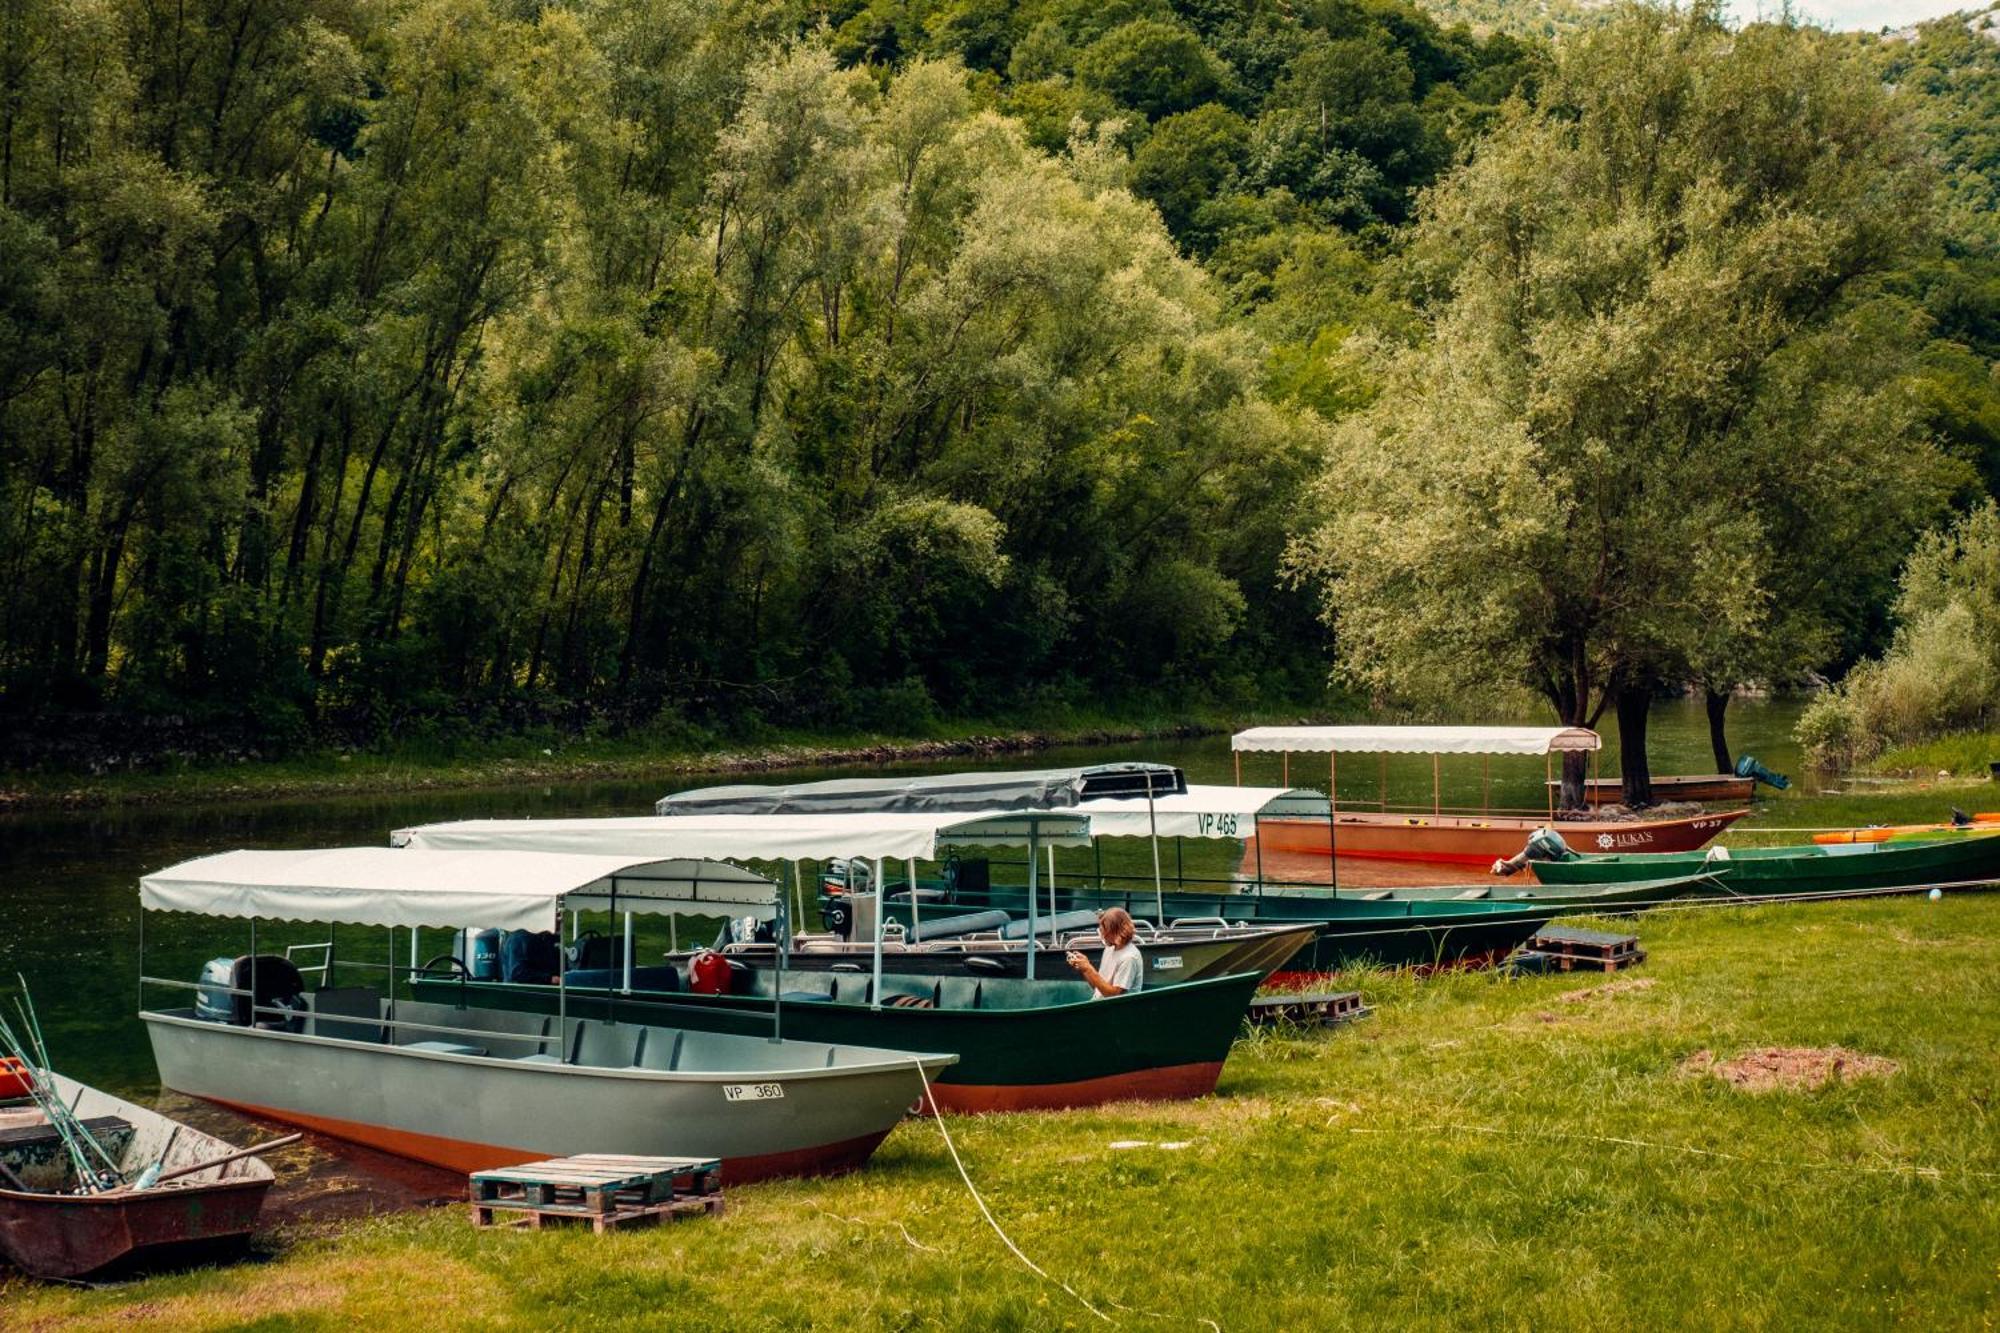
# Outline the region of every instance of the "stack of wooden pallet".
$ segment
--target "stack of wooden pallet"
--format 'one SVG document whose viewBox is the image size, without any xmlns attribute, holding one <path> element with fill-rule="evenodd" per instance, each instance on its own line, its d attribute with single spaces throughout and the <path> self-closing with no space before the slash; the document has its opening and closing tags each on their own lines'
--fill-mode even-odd
<svg viewBox="0 0 2000 1333">
<path fill-rule="evenodd" d="M 1309 992 L 1301 991 L 1258 995 L 1249 1004 L 1248 1017 L 1254 1023 L 1262 1025 L 1288 1022 L 1296 1026 L 1330 1026 L 1357 1020 L 1373 1011 L 1363 1003 L 1360 992 Z"/>
<path fill-rule="evenodd" d="M 588 1222 L 597 1233 L 628 1226 L 654 1224 L 664 1219 L 697 1214 L 720 1215 L 724 1209 L 718 1160 L 595 1154 L 587 1154 L 477 1172 L 471 1178 L 471 1208 L 475 1225 L 539 1228 L 545 1225 Z"/>
<path fill-rule="evenodd" d="M 1548 926 L 1532 938 L 1514 958 L 1513 964 L 1518 971 L 1561 971 L 1588 970 L 1610 972 L 1634 966 L 1645 961 L 1647 954 L 1639 945 L 1639 937 L 1565 926 Z"/>
</svg>

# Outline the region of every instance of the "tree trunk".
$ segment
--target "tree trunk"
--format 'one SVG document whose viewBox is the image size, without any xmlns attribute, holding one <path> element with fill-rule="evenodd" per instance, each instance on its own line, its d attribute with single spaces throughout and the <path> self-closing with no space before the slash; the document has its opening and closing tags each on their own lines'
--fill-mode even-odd
<svg viewBox="0 0 2000 1333">
<path fill-rule="evenodd" d="M 1705 690 L 1705 704 L 1711 745 L 1718 774 L 1733 772 L 1734 762 L 1731 750 L 1727 742 L 1725 728 L 1725 713 L 1732 694 L 1730 690 L 1719 690 L 1709 685 Z"/>
<path fill-rule="evenodd" d="M 1655 804 L 1651 786 L 1646 737 L 1652 691 L 1642 685 L 1623 685 L 1617 691 L 1616 710 L 1620 741 L 1620 766 L 1624 805 L 1633 808 L 1644 808 Z"/>
</svg>

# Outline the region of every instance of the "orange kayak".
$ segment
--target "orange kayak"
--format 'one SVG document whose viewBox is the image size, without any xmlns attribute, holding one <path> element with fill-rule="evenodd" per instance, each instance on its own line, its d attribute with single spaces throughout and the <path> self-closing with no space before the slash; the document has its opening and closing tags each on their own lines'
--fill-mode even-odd
<svg viewBox="0 0 2000 1333">
<path fill-rule="evenodd" d="M 1973 823 L 1969 825 L 1942 823 L 1866 827 L 1812 835 L 1812 842 L 1819 844 L 1875 843 L 1908 838 L 1920 838 L 1975 832 L 2000 832 L 2000 812 L 1980 812 L 1972 816 Z"/>
</svg>

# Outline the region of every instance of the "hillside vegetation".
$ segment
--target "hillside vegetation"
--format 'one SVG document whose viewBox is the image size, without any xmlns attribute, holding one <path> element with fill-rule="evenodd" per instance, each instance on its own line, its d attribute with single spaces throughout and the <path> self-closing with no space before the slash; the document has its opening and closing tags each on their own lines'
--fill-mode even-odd
<svg viewBox="0 0 2000 1333">
<path fill-rule="evenodd" d="M 0 764 L 67 766 L 174 751 L 257 753 L 550 728 L 676 737 L 707 728 L 924 728 L 936 719 L 1127 699 L 1310 705 L 1324 702 L 1333 619 L 1280 568 L 1339 422 L 1376 401 L 1393 350 L 1425 342 L 1451 276 L 1407 257 L 1427 192 L 1477 155 L 1509 105 L 1536 106 L 1558 48 L 1542 36 L 1446 22 L 1398 0 L 1114 0 L 873 0 L 866 4 L 596 0 L 529 6 L 502 0 L 212 0 L 180 7 L 20 0 L 0 16 L 0 579 Z M 1940 147 L 1947 225 L 1912 218 L 1908 251 L 1866 281 L 1878 343 L 1919 360 L 1889 386 L 1948 462 L 1926 484 L 1962 508 L 1994 484 L 2000 408 L 1988 370 L 2000 330 L 1975 94 L 1992 45 L 1960 30 L 1879 57 Z M 1888 642 L 1892 570 L 1845 591 L 1837 628 L 1794 657 L 1831 671 Z M 1830 47 L 1833 39 L 1787 27 L 1779 44 Z"/>
</svg>

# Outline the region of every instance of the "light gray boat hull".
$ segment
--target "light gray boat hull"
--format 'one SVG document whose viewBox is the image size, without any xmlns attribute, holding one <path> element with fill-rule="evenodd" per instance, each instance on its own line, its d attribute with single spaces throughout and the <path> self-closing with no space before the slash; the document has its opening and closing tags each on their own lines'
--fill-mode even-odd
<svg viewBox="0 0 2000 1333">
<path fill-rule="evenodd" d="M 143 1012 L 163 1084 L 171 1089 L 464 1173 L 541 1158 L 586 1152 L 719 1158 L 729 1181 L 850 1169 L 861 1164 L 922 1094 L 919 1061 L 933 1074 L 956 1058 L 749 1039 L 771 1053 L 728 1070 L 616 1068 L 423 1051 L 397 1045 L 243 1027 L 166 1012 Z M 798 1067 L 804 1054 L 817 1053 L 822 1067 Z"/>
</svg>

